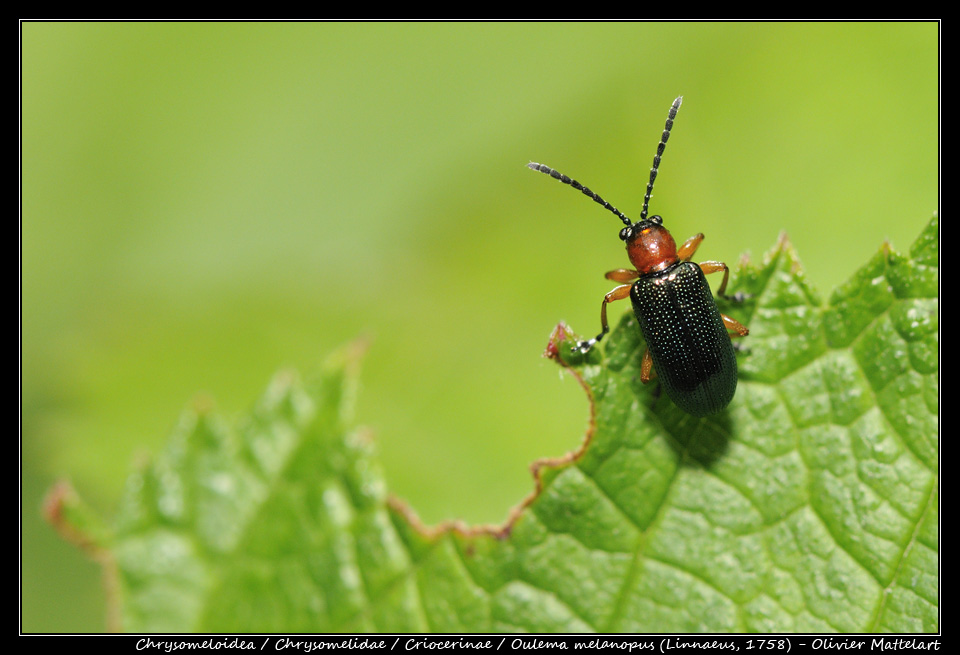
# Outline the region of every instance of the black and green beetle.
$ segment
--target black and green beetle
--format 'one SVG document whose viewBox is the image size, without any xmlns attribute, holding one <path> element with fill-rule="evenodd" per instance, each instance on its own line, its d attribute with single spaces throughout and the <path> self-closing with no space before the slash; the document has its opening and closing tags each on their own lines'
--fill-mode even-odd
<svg viewBox="0 0 960 655">
<path fill-rule="evenodd" d="M 619 217 L 625 225 L 618 234 L 624 242 L 633 269 L 616 269 L 605 274 L 607 279 L 622 283 L 604 296 L 601 308 L 602 332 L 593 339 L 578 342 L 574 349 L 586 353 L 609 332 L 606 310 L 608 303 L 629 297 L 647 346 L 641 365 L 641 382 L 648 383 L 655 372 L 671 401 L 689 414 L 700 417 L 716 413 L 727 407 L 735 392 L 738 376 L 735 352 L 728 330 L 733 330 L 736 336 L 746 336 L 750 331 L 736 320 L 719 312 L 704 274 L 722 271 L 724 275 L 717 294 L 724 298 L 730 270 L 723 262 L 707 261 L 697 264 L 690 261 L 704 238 L 702 232 L 688 239 L 679 249 L 658 215 L 647 218 L 649 202 L 663 152 L 683 96 L 673 102 L 653 161 L 639 222 L 635 223 L 595 193 L 574 180 L 545 165 L 530 162 L 529 168 L 546 174 L 578 190 Z M 739 294 L 731 299 L 743 299 Z"/>
</svg>

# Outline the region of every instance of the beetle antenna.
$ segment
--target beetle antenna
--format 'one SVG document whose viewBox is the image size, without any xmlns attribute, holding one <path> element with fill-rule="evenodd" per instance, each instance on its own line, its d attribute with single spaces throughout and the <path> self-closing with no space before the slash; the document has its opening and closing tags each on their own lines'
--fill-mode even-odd
<svg viewBox="0 0 960 655">
<path fill-rule="evenodd" d="M 627 227 L 632 225 L 631 220 L 609 203 L 592 191 L 575 180 L 545 165 L 532 162 L 527 165 L 527 168 L 547 174 L 565 184 L 569 185 L 578 190 L 619 217 Z"/>
<path fill-rule="evenodd" d="M 675 117 L 682 102 L 682 96 L 679 96 L 673 103 L 669 111 L 664 130 L 653 161 L 653 166 L 650 171 L 650 177 L 648 182 L 642 211 L 640 215 L 640 221 L 646 220 L 649 203 L 663 152 L 671 131 Z"/>
</svg>

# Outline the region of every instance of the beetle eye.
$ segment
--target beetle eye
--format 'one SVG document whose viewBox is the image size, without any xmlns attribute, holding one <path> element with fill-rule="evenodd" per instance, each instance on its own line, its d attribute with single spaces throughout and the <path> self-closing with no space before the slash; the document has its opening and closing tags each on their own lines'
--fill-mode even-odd
<svg viewBox="0 0 960 655">
<path fill-rule="evenodd" d="M 630 239 L 633 233 L 632 226 L 628 226 L 621 229 L 619 233 L 619 238 L 624 241 Z"/>
<path fill-rule="evenodd" d="M 662 225 L 662 217 L 658 215 L 653 215 L 649 220 L 654 223 L 658 225 Z"/>
</svg>

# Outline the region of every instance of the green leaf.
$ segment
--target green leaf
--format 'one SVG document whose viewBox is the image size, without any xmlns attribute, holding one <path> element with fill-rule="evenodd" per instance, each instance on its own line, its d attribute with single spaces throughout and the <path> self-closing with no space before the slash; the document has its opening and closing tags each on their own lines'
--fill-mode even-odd
<svg viewBox="0 0 960 655">
<path fill-rule="evenodd" d="M 731 406 L 718 416 L 698 420 L 680 411 L 654 384 L 640 384 L 639 365 L 644 346 L 632 316 L 625 317 L 600 347 L 587 356 L 571 353 L 572 333 L 560 326 L 545 353 L 576 376 L 591 399 L 592 425 L 578 451 L 533 465 L 535 488 L 502 526 L 421 525 L 412 510 L 388 495 L 368 434 L 352 426 L 351 407 L 361 346 L 349 347 L 312 383 L 279 375 L 242 425 L 230 426 L 206 406 L 186 412 L 163 454 L 130 478 L 116 525 L 108 529 L 64 486 L 48 502 L 48 516 L 63 532 L 99 556 L 110 575 L 115 628 L 131 631 L 430 631 L 637 632 L 742 631 L 938 631 L 938 220 L 933 218 L 906 258 L 886 246 L 823 306 L 806 283 L 797 258 L 784 238 L 760 266 L 742 265 L 734 288 L 751 295 L 744 305 L 721 307 L 752 329 L 740 355 L 740 385 Z"/>
</svg>

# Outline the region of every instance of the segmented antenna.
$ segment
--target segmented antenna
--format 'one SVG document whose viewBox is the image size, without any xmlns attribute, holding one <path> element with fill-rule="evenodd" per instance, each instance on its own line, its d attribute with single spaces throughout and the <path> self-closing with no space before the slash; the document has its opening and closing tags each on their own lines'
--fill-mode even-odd
<svg viewBox="0 0 960 655">
<path fill-rule="evenodd" d="M 627 227 L 632 225 L 631 220 L 617 209 L 598 195 L 571 178 L 545 165 L 532 162 L 527 165 L 530 169 L 547 174 L 565 184 L 569 185 L 578 190 L 619 217 Z M 673 109 L 673 116 L 677 112 Z M 662 143 L 659 151 L 662 151 Z"/>
<path fill-rule="evenodd" d="M 645 220 L 647 216 L 649 203 L 663 152 L 670 134 L 676 114 L 682 103 L 682 96 L 679 96 L 673 103 L 669 111 L 664 130 L 653 161 L 653 166 L 650 171 L 650 177 L 648 182 L 642 210 L 640 217 L 641 222 Z"/>
</svg>

